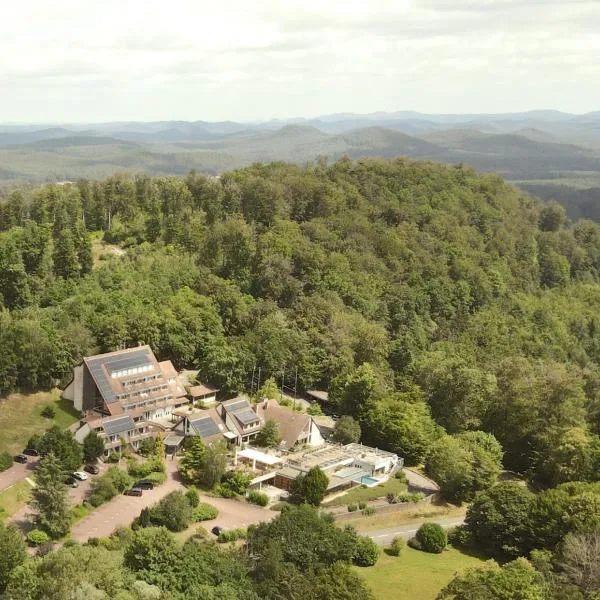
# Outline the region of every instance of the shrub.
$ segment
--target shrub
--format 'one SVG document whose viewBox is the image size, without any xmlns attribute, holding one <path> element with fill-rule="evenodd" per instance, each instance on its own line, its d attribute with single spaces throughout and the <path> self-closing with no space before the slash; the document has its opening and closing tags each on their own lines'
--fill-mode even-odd
<svg viewBox="0 0 600 600">
<path fill-rule="evenodd" d="M 358 508 L 362 510 L 366 508 L 367 506 L 367 502 L 365 501 L 360 501 L 358 504 Z"/>
<path fill-rule="evenodd" d="M 408 481 L 405 473 L 401 470 L 400 470 L 396 472 L 394 476 L 395 479 L 405 483 L 408 484 Z"/>
<path fill-rule="evenodd" d="M 37 529 L 33 529 L 28 533 L 26 538 L 29 545 L 34 547 L 38 547 L 48 542 L 49 538 L 48 534 L 44 531 Z"/>
<path fill-rule="evenodd" d="M 362 515 L 365 516 L 370 516 L 375 514 L 376 512 L 376 508 L 374 507 L 367 507 L 362 510 Z"/>
<path fill-rule="evenodd" d="M 392 492 L 386 494 L 386 499 L 389 504 L 393 504 L 398 503 L 399 499 L 398 495 L 397 495 Z"/>
<path fill-rule="evenodd" d="M 234 541 L 242 539 L 246 539 L 247 533 L 246 529 L 242 528 L 238 529 L 234 529 L 221 532 L 216 540 L 220 543 L 234 542 Z"/>
<path fill-rule="evenodd" d="M 441 553 L 446 548 L 448 540 L 446 531 L 438 523 L 424 523 L 417 532 L 415 537 L 420 549 L 426 552 L 433 553 Z"/>
<path fill-rule="evenodd" d="M 159 526 L 163 526 L 173 532 L 177 532 L 185 530 L 189 525 L 192 519 L 192 509 L 187 499 L 183 493 L 179 491 L 173 491 L 163 498 L 158 504 L 151 508 L 149 519 L 153 525 Z"/>
<path fill-rule="evenodd" d="M 215 519 L 218 516 L 219 512 L 217 508 L 207 503 L 199 503 L 194 510 L 193 515 L 193 520 L 197 522 Z"/>
<path fill-rule="evenodd" d="M 112 465 L 102 477 L 108 478 L 117 490 L 117 491 L 121 493 L 128 489 L 132 483 L 131 477 L 124 471 Z"/>
<path fill-rule="evenodd" d="M 248 493 L 247 498 L 248 502 L 264 507 L 268 505 L 269 499 L 267 494 L 257 491 L 253 490 Z"/>
<path fill-rule="evenodd" d="M 152 459 L 142 462 L 138 462 L 134 460 L 130 460 L 128 466 L 128 472 L 132 477 L 139 478 L 148 478 L 153 473 L 165 473 L 166 469 L 162 460 L 157 458 Z"/>
<path fill-rule="evenodd" d="M 448 540 L 453 546 L 460 547 L 469 546 L 472 542 L 472 537 L 470 531 L 465 525 L 452 528 L 448 533 Z"/>
<path fill-rule="evenodd" d="M 222 484 L 217 484 L 214 489 L 214 492 L 219 496 L 230 499 L 235 497 L 236 493 L 230 488 L 226 486 L 220 485 Z"/>
<path fill-rule="evenodd" d="M 153 436 L 142 440 L 139 445 L 138 449 L 138 453 L 143 456 L 147 457 L 153 455 L 156 450 L 156 440 Z"/>
<path fill-rule="evenodd" d="M 12 466 L 13 462 L 13 456 L 8 452 L 5 451 L 0 453 L 0 472 L 6 471 L 6 470 Z"/>
<path fill-rule="evenodd" d="M 41 412 L 41 416 L 48 419 L 52 419 L 55 417 L 56 413 L 55 407 L 51 405 L 46 405 Z"/>
<path fill-rule="evenodd" d="M 225 473 L 221 480 L 221 487 L 229 488 L 235 495 L 244 495 L 253 477 L 249 474 L 239 470 L 232 470 Z"/>
<path fill-rule="evenodd" d="M 34 435 L 30 437 L 27 443 L 26 448 L 30 450 L 35 450 L 39 452 L 42 440 L 42 435 L 38 434 L 34 434 Z"/>
<path fill-rule="evenodd" d="M 388 553 L 393 556 L 398 556 L 402 553 L 406 546 L 406 543 L 404 539 L 398 536 L 393 539 L 389 549 L 388 548 Z"/>
<path fill-rule="evenodd" d="M 200 525 L 198 526 L 197 526 L 193 537 L 201 539 L 205 539 L 208 538 L 208 533 L 207 529 Z"/>
<path fill-rule="evenodd" d="M 358 509 L 357 504 L 349 504 L 347 507 L 348 512 L 354 512 Z"/>
<path fill-rule="evenodd" d="M 380 549 L 374 541 L 369 536 L 360 536 L 357 540 L 355 549 L 352 560 L 355 565 L 365 567 L 372 566 L 377 562 L 380 553 Z"/>
<path fill-rule="evenodd" d="M 186 491 L 185 495 L 191 507 L 194 508 L 198 507 L 200 501 L 200 497 L 198 492 L 195 487 L 191 487 Z"/>
<path fill-rule="evenodd" d="M 420 492 L 415 493 L 411 494 L 406 493 L 402 494 L 398 494 L 396 497 L 396 501 L 399 503 L 417 502 L 424 498 L 424 494 Z"/>
<path fill-rule="evenodd" d="M 307 413 L 312 416 L 320 416 L 324 414 L 322 409 L 320 405 L 317 402 L 310 404 L 309 408 L 307 409 Z"/>
</svg>

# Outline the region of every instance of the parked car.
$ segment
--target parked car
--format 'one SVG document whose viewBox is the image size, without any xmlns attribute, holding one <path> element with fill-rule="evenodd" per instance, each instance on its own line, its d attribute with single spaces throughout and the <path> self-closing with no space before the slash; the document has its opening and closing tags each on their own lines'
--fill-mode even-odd
<svg viewBox="0 0 600 600">
<path fill-rule="evenodd" d="M 24 455 L 36 457 L 39 456 L 39 452 L 35 449 L 29 448 L 27 448 L 23 450 L 23 453 Z"/>
<path fill-rule="evenodd" d="M 14 462 L 21 463 L 27 463 L 28 461 L 28 457 L 24 454 L 19 454 L 14 457 Z"/>
<path fill-rule="evenodd" d="M 66 485 L 67 485 L 73 488 L 77 488 L 79 485 L 79 484 L 78 480 L 73 477 L 70 477 L 65 480 Z"/>
<path fill-rule="evenodd" d="M 72 477 L 81 481 L 84 481 L 88 479 L 88 474 L 82 471 L 77 471 L 73 473 L 72 472 Z"/>
<path fill-rule="evenodd" d="M 151 490 L 153 489 L 155 484 L 153 481 L 144 479 L 139 481 L 134 484 L 134 487 L 138 487 L 144 490 Z"/>
<path fill-rule="evenodd" d="M 100 470 L 98 466 L 96 465 L 86 465 L 84 469 L 87 472 L 94 475 L 98 474 Z"/>
<path fill-rule="evenodd" d="M 129 489 L 124 492 L 125 495 L 132 496 L 142 496 L 143 492 L 142 488 L 136 487 L 132 487 L 134 488 Z"/>
<path fill-rule="evenodd" d="M 222 527 L 220 526 L 216 526 L 212 528 L 211 531 L 214 535 L 218 537 L 221 533 L 225 531 L 226 530 Z"/>
</svg>

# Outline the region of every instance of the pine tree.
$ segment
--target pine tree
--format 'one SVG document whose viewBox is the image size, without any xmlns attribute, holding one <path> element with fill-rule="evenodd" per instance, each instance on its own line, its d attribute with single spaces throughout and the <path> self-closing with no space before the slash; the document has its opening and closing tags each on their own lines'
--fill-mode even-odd
<svg viewBox="0 0 600 600">
<path fill-rule="evenodd" d="M 71 230 L 67 229 L 62 229 L 59 233 L 55 242 L 53 258 L 54 262 L 54 270 L 55 274 L 66 279 L 75 277 L 80 273 L 80 268 L 75 243 L 74 236 Z"/>
<path fill-rule="evenodd" d="M 47 533 L 52 539 L 57 539 L 67 534 L 70 530 L 71 520 L 68 499 L 68 488 L 63 482 L 64 473 L 60 462 L 51 452 L 40 460 L 35 472 L 36 486 L 32 491 L 32 498 L 30 505 L 37 513 L 35 520 L 36 526 Z"/>
</svg>

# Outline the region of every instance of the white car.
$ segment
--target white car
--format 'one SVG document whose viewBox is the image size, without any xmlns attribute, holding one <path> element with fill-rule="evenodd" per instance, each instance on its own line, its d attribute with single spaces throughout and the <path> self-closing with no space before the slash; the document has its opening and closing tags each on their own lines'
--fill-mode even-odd
<svg viewBox="0 0 600 600">
<path fill-rule="evenodd" d="M 84 472 L 80 471 L 77 471 L 72 474 L 73 477 L 79 480 L 83 481 L 87 480 L 88 476 L 88 474 Z"/>
</svg>

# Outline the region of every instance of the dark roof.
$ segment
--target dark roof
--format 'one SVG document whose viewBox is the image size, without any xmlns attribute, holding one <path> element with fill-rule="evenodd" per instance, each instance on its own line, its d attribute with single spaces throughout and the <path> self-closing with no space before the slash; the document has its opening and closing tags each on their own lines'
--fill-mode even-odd
<svg viewBox="0 0 600 600">
<path fill-rule="evenodd" d="M 252 408 L 248 407 L 249 408 L 243 408 L 233 412 L 234 416 L 244 425 L 248 425 L 257 421 L 259 421 L 259 418 Z"/>
<path fill-rule="evenodd" d="M 114 391 L 111 380 L 110 373 L 116 372 L 149 364 L 153 365 L 155 361 L 153 354 L 148 346 L 138 347 L 120 352 L 104 354 L 86 358 L 84 360 L 103 398 L 106 403 L 112 403 L 117 400 L 117 396 Z"/>
<path fill-rule="evenodd" d="M 113 420 L 107 421 L 103 423 L 103 428 L 107 435 L 116 435 L 123 432 L 133 430 L 135 426 L 134 422 L 131 416 L 127 415 Z"/>
<path fill-rule="evenodd" d="M 237 399 L 234 401 L 224 402 L 223 405 L 228 412 L 234 413 L 239 410 L 249 408 L 251 409 L 250 403 L 245 399 Z"/>
<path fill-rule="evenodd" d="M 190 419 L 190 424 L 196 431 L 200 437 L 205 438 L 221 433 L 219 427 L 213 420 L 210 416 L 194 419 Z"/>
</svg>

